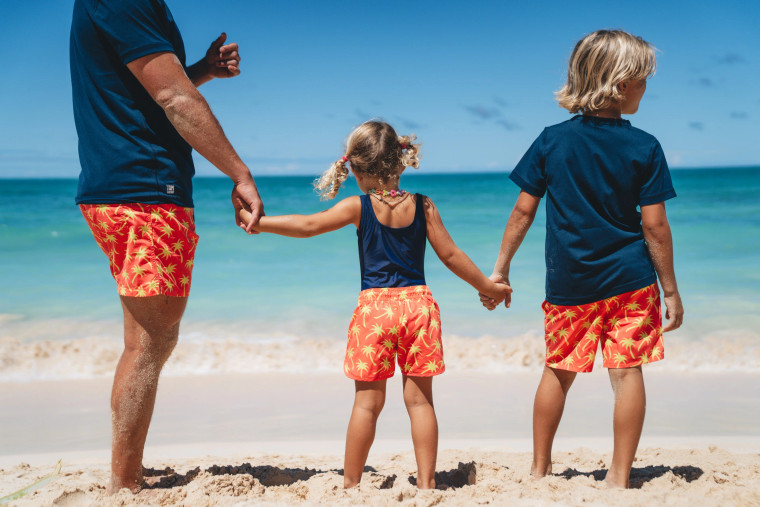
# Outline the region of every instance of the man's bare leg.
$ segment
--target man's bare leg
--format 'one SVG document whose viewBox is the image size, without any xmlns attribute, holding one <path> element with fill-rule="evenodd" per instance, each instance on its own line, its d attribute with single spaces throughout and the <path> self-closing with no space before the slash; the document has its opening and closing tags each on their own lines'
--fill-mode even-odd
<svg viewBox="0 0 760 507">
<path fill-rule="evenodd" d="M 551 453 L 554 438 L 563 413 L 567 393 L 576 376 L 576 372 L 545 367 L 535 397 L 533 415 L 533 461 L 530 472 L 533 477 L 540 478 L 551 473 Z"/>
<path fill-rule="evenodd" d="M 133 297 L 121 297 L 124 319 L 124 349 L 116 369 L 111 399 L 112 419 L 112 452 L 110 493 L 114 493 L 126 487 L 136 493 L 142 485 L 142 456 L 149 425 L 152 417 L 160 372 L 177 342 L 180 322 L 187 302 L 187 297 L 154 296 L 141 298 Z"/>
<path fill-rule="evenodd" d="M 630 472 L 642 431 L 646 406 L 646 398 L 641 365 L 630 368 L 609 368 L 609 374 L 615 398 L 613 425 L 614 431 L 614 447 L 612 461 L 605 479 L 608 487 L 628 488 Z"/>
</svg>

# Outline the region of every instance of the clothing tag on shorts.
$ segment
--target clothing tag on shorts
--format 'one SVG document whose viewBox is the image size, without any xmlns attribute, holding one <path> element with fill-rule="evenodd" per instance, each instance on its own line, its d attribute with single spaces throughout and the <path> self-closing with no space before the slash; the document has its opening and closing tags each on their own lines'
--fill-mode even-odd
<svg viewBox="0 0 760 507">
<path fill-rule="evenodd" d="M 166 190 L 167 194 L 174 194 L 175 186 L 173 185 L 166 185 Z"/>
</svg>

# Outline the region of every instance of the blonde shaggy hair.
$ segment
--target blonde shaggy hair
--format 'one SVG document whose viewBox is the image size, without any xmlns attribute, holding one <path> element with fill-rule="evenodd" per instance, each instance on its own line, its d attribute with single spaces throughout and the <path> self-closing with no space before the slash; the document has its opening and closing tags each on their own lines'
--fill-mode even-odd
<svg viewBox="0 0 760 507">
<path fill-rule="evenodd" d="M 393 128 L 385 122 L 376 120 L 370 120 L 360 125 L 352 131 L 346 142 L 345 159 L 339 159 L 315 181 L 314 185 L 323 200 L 333 199 L 349 173 L 347 162 L 349 162 L 354 171 L 360 174 L 378 177 L 380 184 L 387 180 L 397 179 L 406 167 L 418 168 L 421 156 L 419 148 L 419 144 L 415 144 L 416 135 L 398 136 Z"/>
<path fill-rule="evenodd" d="M 618 86 L 621 82 L 648 78 L 654 75 L 656 68 L 655 47 L 641 38 L 620 30 L 598 30 L 586 36 L 576 44 L 569 61 L 567 82 L 555 95 L 560 107 L 567 109 L 570 113 L 598 111 L 621 102 L 623 98 Z"/>
</svg>

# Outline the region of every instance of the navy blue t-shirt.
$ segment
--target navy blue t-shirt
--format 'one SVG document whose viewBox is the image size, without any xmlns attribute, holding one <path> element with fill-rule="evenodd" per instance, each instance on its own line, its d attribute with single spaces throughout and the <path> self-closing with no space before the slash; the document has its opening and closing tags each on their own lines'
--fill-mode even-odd
<svg viewBox="0 0 760 507">
<path fill-rule="evenodd" d="M 190 147 L 171 124 L 164 113 L 128 69 L 126 64 L 141 57 L 158 52 L 173 52 L 185 66 L 185 53 L 182 38 L 170 12 L 163 0 L 75 0 L 70 37 L 70 61 L 75 122 L 79 138 L 79 153 L 81 168 L 76 203 L 83 204 L 119 203 L 136 202 L 150 204 L 168 203 L 192 208 L 192 178 L 194 170 Z"/>
<path fill-rule="evenodd" d="M 637 207 L 662 202 L 676 196 L 662 148 L 654 136 L 632 126 L 628 120 L 591 117 L 579 115 L 567 121 L 544 129 L 511 173 L 510 178 L 525 191 L 534 196 L 542 198 L 546 192 L 546 298 L 549 303 L 560 305 L 577 305 L 589 303 L 648 286 L 656 281 L 656 275 L 643 236 L 640 213 Z"/>
<path fill-rule="evenodd" d="M 377 220 L 369 195 L 361 195 L 361 214 L 360 223 L 357 233 L 362 281 L 361 289 L 392 287 L 406 287 L 426 284 L 424 274 L 424 260 L 427 237 L 426 221 L 422 195 L 415 194 L 417 200 L 414 219 L 411 224 L 405 227 L 395 228 L 384 225 Z"/>
</svg>

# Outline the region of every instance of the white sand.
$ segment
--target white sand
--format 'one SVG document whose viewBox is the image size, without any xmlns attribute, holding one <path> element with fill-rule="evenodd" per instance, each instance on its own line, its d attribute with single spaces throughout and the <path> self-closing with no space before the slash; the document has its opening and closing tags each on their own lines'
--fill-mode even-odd
<svg viewBox="0 0 760 507">
<path fill-rule="evenodd" d="M 341 477 L 343 441 L 353 394 L 352 382 L 338 375 L 238 375 L 163 378 L 143 464 L 159 471 L 171 466 L 174 471 L 160 478 L 159 487 L 132 496 L 125 492 L 110 498 L 103 496 L 109 472 L 109 379 L 0 385 L 0 498 L 50 473 L 59 457 L 64 459 L 63 477 L 11 505 L 222 505 L 324 503 L 343 505 L 464 505 L 482 503 L 521 505 L 689 505 L 760 505 L 760 376 L 744 374 L 693 375 L 657 372 L 654 365 L 646 370 L 648 413 L 638 459 L 634 464 L 632 491 L 607 491 L 601 480 L 611 455 L 611 392 L 605 371 L 579 377 L 573 388 L 555 447 L 555 476 L 541 481 L 530 481 L 530 412 L 538 374 L 469 375 L 450 372 L 436 379 L 434 388 L 441 438 L 438 466 L 440 491 L 419 492 L 408 482 L 415 470 L 407 419 L 401 399 L 399 378 L 390 381 L 387 404 L 379 422 L 377 440 L 367 464 L 372 470 L 358 489 L 343 492 Z"/>
</svg>

